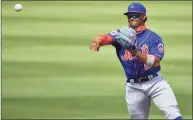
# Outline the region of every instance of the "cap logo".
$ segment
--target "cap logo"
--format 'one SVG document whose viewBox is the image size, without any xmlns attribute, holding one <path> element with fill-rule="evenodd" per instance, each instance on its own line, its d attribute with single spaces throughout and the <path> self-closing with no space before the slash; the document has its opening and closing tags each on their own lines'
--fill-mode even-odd
<svg viewBox="0 0 193 120">
<path fill-rule="evenodd" d="M 134 4 L 133 3 L 130 7 L 132 10 L 134 8 Z"/>
</svg>

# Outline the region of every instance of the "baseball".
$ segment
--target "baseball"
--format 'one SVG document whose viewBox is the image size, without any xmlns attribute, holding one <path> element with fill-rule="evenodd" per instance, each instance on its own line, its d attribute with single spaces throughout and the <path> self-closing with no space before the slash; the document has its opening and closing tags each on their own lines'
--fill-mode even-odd
<svg viewBox="0 0 193 120">
<path fill-rule="evenodd" d="M 14 9 L 18 12 L 22 10 L 22 5 L 20 4 L 16 4 L 14 7 Z"/>
</svg>

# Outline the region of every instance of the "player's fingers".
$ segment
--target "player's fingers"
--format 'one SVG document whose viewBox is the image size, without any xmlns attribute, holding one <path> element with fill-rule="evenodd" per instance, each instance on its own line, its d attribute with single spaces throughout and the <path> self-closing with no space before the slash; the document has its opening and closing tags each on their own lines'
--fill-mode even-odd
<svg viewBox="0 0 193 120">
<path fill-rule="evenodd" d="M 90 50 L 92 52 L 93 52 L 95 48 L 94 47 L 93 45 Z"/>
<path fill-rule="evenodd" d="M 90 50 L 92 53 L 93 48 L 93 44 L 91 42 L 90 46 Z"/>
<path fill-rule="evenodd" d="M 97 42 L 95 45 L 95 52 L 99 51 L 99 48 L 100 46 Z"/>
<path fill-rule="evenodd" d="M 92 51 L 96 51 L 96 43 L 94 41 L 92 44 Z"/>
<path fill-rule="evenodd" d="M 100 45 L 98 43 L 96 46 L 96 51 L 99 51 Z"/>
<path fill-rule="evenodd" d="M 97 47 L 95 45 L 94 50 L 96 53 L 97 51 Z"/>
<path fill-rule="evenodd" d="M 95 52 L 99 51 L 99 47 L 100 47 L 99 43 L 95 40 L 91 43 L 90 48 L 90 50 Z"/>
<path fill-rule="evenodd" d="M 93 40 L 94 51 L 97 52 L 99 47 L 99 43 L 95 40 L 94 42 Z"/>
<path fill-rule="evenodd" d="M 93 41 L 90 46 L 91 53 L 93 50 L 94 52 L 94 49 L 96 45 Z"/>
</svg>

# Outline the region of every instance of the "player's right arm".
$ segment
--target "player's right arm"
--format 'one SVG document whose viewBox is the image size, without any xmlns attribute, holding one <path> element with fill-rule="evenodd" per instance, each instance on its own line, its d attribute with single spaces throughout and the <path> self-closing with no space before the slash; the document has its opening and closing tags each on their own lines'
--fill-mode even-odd
<svg viewBox="0 0 193 120">
<path fill-rule="evenodd" d="M 113 40 L 112 37 L 107 34 L 103 35 L 99 35 L 95 36 L 95 37 L 90 45 L 90 50 L 93 51 L 99 51 L 99 48 L 102 46 L 112 44 Z"/>
<path fill-rule="evenodd" d="M 115 36 L 117 35 L 118 30 L 114 30 L 116 31 L 113 31 L 110 33 L 102 35 L 99 35 L 95 36 L 95 37 L 90 45 L 90 50 L 93 51 L 99 51 L 99 49 L 101 46 L 110 45 L 116 42 L 115 40 Z"/>
</svg>

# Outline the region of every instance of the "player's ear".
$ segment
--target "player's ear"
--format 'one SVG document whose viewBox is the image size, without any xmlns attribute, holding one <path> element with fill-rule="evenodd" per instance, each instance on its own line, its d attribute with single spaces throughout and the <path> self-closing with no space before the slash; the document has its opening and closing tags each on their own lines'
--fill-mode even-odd
<svg viewBox="0 0 193 120">
<path fill-rule="evenodd" d="M 145 23 L 147 19 L 147 16 L 143 15 L 142 18 Z"/>
<path fill-rule="evenodd" d="M 145 15 L 144 22 L 148 21 L 147 20 L 147 17 Z"/>
</svg>

